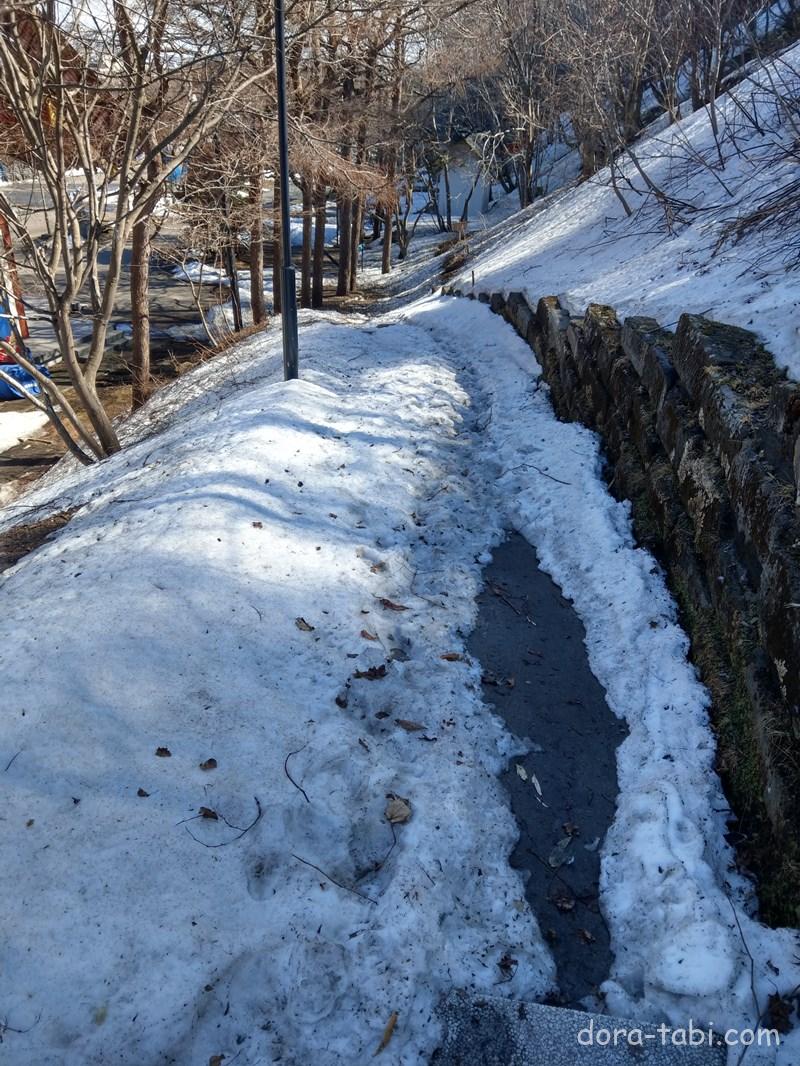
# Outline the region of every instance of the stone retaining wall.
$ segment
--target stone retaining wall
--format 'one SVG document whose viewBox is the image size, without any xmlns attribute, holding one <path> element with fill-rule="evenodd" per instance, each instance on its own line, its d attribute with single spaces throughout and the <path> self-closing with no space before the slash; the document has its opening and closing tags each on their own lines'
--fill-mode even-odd
<svg viewBox="0 0 800 1066">
<path fill-rule="evenodd" d="M 616 496 L 631 500 L 637 536 L 663 563 L 692 641 L 693 656 L 713 697 L 721 773 L 737 818 L 732 835 L 742 861 L 759 875 L 762 909 L 767 920 L 796 925 L 800 919 L 800 565 L 800 387 L 785 378 L 753 333 L 686 314 L 673 334 L 650 318 L 629 318 L 622 325 L 611 307 L 591 305 L 583 318 L 572 318 L 553 296 L 542 299 L 534 311 L 521 293 L 477 297 L 507 319 L 536 353 L 559 417 L 579 421 L 600 433 L 607 454 L 609 483 Z"/>
</svg>

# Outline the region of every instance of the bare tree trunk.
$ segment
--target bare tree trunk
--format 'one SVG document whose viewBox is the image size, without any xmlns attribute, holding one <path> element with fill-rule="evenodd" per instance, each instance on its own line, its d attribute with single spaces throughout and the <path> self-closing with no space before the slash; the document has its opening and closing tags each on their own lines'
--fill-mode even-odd
<svg viewBox="0 0 800 1066">
<path fill-rule="evenodd" d="M 303 238 L 301 268 L 301 283 L 300 304 L 304 309 L 312 306 L 311 282 L 312 264 L 312 248 L 313 238 L 312 229 L 313 199 L 311 181 L 305 180 L 302 186 L 303 208 Z"/>
<path fill-rule="evenodd" d="M 132 338 L 132 390 L 131 406 L 134 411 L 145 403 L 151 392 L 151 374 L 149 286 L 151 243 L 151 226 L 149 213 L 145 213 L 134 225 L 132 235 L 132 252 L 130 282 Z"/>
<path fill-rule="evenodd" d="M 353 209 L 350 260 L 350 291 L 355 290 L 357 283 L 357 274 L 361 244 L 363 223 L 363 200 L 358 196 L 353 202 Z"/>
<path fill-rule="evenodd" d="M 352 225 L 352 200 L 346 195 L 341 202 L 340 213 L 339 260 L 337 295 L 347 295 L 350 290 L 351 229 Z"/>
<path fill-rule="evenodd" d="M 318 185 L 316 189 L 316 200 L 312 281 L 312 308 L 322 308 L 324 300 L 324 265 L 327 196 L 327 191 L 325 185 Z"/>
<path fill-rule="evenodd" d="M 447 160 L 445 160 L 443 166 L 444 185 L 446 202 L 446 227 L 448 232 L 452 232 L 453 225 L 452 222 L 452 201 L 450 181 L 449 168 Z"/>
<path fill-rule="evenodd" d="M 253 217 L 250 236 L 250 291 L 253 323 L 260 323 L 266 320 L 266 311 L 263 290 L 264 256 L 262 199 L 263 191 L 261 171 L 256 169 L 251 176 L 250 187 L 253 206 Z"/>
<path fill-rule="evenodd" d="M 388 205 L 384 207 L 384 214 L 383 218 L 384 226 L 382 257 L 382 273 L 387 274 L 391 272 L 391 254 L 393 231 L 393 226 L 391 209 Z"/>
</svg>

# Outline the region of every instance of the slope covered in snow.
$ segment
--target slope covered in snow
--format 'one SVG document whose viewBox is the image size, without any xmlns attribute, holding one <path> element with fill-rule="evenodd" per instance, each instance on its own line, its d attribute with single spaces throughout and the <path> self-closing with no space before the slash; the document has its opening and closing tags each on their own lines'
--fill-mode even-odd
<svg viewBox="0 0 800 1066">
<path fill-rule="evenodd" d="M 534 304 L 541 296 L 558 295 L 566 307 L 581 314 L 590 302 L 610 303 L 622 315 L 653 315 L 665 326 L 674 325 L 682 312 L 692 312 L 757 331 L 789 375 L 800 379 L 800 279 L 797 222 L 748 233 L 742 240 L 719 240 L 730 223 L 797 180 L 797 98 L 800 81 L 800 46 L 796 46 L 759 68 L 715 105 L 718 134 L 715 138 L 709 108 L 702 109 L 669 126 L 661 118 L 615 166 L 616 186 L 632 214 L 627 215 L 607 168 L 580 186 L 567 188 L 522 213 L 490 237 L 488 246 L 457 279 L 458 286 L 488 292 L 523 291 Z"/>
</svg>

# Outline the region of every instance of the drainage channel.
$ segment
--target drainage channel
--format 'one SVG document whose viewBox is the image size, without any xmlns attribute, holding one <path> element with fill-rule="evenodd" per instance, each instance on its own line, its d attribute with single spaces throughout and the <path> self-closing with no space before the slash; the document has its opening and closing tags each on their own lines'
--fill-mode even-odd
<svg viewBox="0 0 800 1066">
<path fill-rule="evenodd" d="M 599 905 L 600 848 L 614 815 L 617 794 L 616 749 L 628 731 L 607 706 L 604 691 L 589 669 L 583 624 L 550 578 L 540 569 L 536 552 L 521 535 L 514 533 L 496 550 L 485 572 L 477 623 L 468 643 L 469 651 L 483 666 L 484 695 L 516 736 L 530 739 L 532 748 L 525 756 L 513 760 L 503 779 L 521 833 L 510 862 L 527 875 L 526 897 L 555 958 L 559 991 L 555 1004 L 581 1008 L 608 976 L 611 960 L 608 930 Z"/>
</svg>

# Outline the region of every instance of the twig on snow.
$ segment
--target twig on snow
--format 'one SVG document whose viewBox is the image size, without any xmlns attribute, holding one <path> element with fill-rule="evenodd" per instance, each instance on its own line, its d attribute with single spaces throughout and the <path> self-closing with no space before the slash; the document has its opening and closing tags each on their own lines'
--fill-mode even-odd
<svg viewBox="0 0 800 1066">
<path fill-rule="evenodd" d="M 254 798 L 257 810 L 256 818 L 247 826 L 243 828 L 233 826 L 221 815 L 222 821 L 231 828 L 238 829 L 238 835 L 230 840 L 212 844 L 206 843 L 194 835 L 187 825 L 185 829 L 192 839 L 203 846 L 212 849 L 222 847 L 236 842 L 240 839 L 248 832 L 260 821 L 263 815 L 263 810 L 257 797 Z"/>
<path fill-rule="evenodd" d="M 16 759 L 21 753 L 23 749 L 21 749 L 15 753 L 8 762 L 4 768 L 4 772 L 8 771 L 9 769 Z"/>
<path fill-rule="evenodd" d="M 334 878 L 322 869 L 309 861 L 304 859 L 296 854 L 292 853 L 292 857 L 298 861 L 312 868 L 336 886 L 361 898 L 377 906 L 378 901 L 355 888 L 344 884 Z"/>
<path fill-rule="evenodd" d="M 309 745 L 306 743 L 299 749 L 289 752 L 286 757 L 284 763 L 284 771 L 289 781 L 301 792 L 307 803 L 311 802 L 306 792 L 294 779 L 288 769 L 288 761 L 292 756 L 301 752 Z"/>
<path fill-rule="evenodd" d="M 506 472 L 515 472 L 520 469 L 527 468 L 531 468 L 543 476 L 557 483 L 567 486 L 572 486 L 571 482 L 564 481 L 550 474 L 536 465 L 534 464 L 524 463 L 510 469 Z"/>
</svg>

